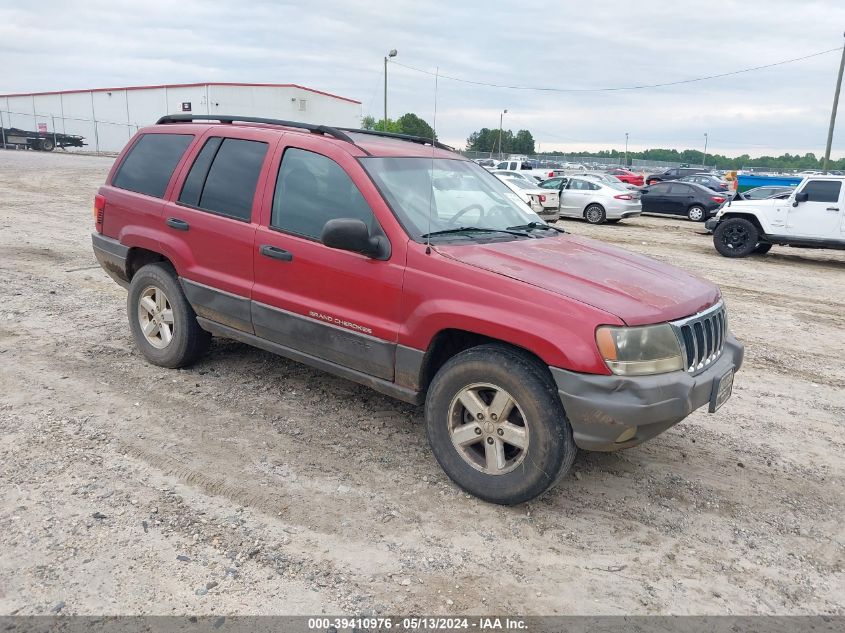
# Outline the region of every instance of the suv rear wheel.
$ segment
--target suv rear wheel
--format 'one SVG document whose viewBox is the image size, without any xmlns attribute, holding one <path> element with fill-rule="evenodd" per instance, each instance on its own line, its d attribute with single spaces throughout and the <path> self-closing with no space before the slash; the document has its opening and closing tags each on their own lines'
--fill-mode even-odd
<svg viewBox="0 0 845 633">
<path fill-rule="evenodd" d="M 425 408 L 428 439 L 435 457 L 448 476 L 461 488 L 485 501 L 509 505 L 525 502 L 544 492 L 569 470 L 576 454 L 572 431 L 554 385 L 544 368 L 530 356 L 502 345 L 490 344 L 469 349 L 454 356 L 436 374 L 428 391 Z"/>
<path fill-rule="evenodd" d="M 186 366 L 196 361 L 207 350 L 211 335 L 200 328 L 196 320 L 196 315 L 185 297 L 171 265 L 163 263 L 152 263 L 144 266 L 135 273 L 130 284 L 127 305 L 130 327 L 137 346 L 149 362 L 162 367 L 175 368 Z"/>
<path fill-rule="evenodd" d="M 719 253 L 726 257 L 746 257 L 754 251 L 758 243 L 759 233 L 757 227 L 747 219 L 735 217 L 720 222 L 714 232 L 714 246 Z"/>
</svg>

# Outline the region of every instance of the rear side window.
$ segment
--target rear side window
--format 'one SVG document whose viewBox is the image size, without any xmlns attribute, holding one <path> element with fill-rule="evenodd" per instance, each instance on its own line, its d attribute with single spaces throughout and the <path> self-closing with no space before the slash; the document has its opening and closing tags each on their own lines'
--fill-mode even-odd
<svg viewBox="0 0 845 633">
<path fill-rule="evenodd" d="M 832 181 L 818 180 L 818 181 L 809 181 L 802 191 L 809 195 L 808 201 L 815 202 L 824 202 L 829 203 L 838 202 L 840 194 L 841 182 L 837 181 Z"/>
<path fill-rule="evenodd" d="M 240 139 L 213 137 L 207 141 L 194 162 L 186 180 L 179 198 L 180 202 L 199 209 L 240 220 L 250 221 L 253 200 L 262 165 L 267 151 L 267 143 Z"/>
<path fill-rule="evenodd" d="M 193 135 L 175 134 L 143 134 L 132 147 L 122 163 L 112 182 L 112 186 L 159 198 L 162 198 L 175 168 L 193 139 Z"/>
<path fill-rule="evenodd" d="M 285 151 L 279 171 L 273 202 L 270 225 L 274 228 L 319 240 L 325 223 L 331 219 L 344 218 L 360 219 L 370 227 L 371 231 L 378 230 L 373 213 L 363 196 L 346 172 L 336 162 L 325 156 L 297 148 L 289 148 Z"/>
</svg>

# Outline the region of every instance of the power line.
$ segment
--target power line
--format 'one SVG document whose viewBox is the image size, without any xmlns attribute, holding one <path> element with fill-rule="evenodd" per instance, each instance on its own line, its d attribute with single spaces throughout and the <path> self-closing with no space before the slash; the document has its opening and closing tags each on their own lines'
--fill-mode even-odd
<svg viewBox="0 0 845 633">
<path fill-rule="evenodd" d="M 440 78 L 457 82 L 481 86 L 517 90 L 522 90 L 546 92 L 573 93 L 580 92 L 604 92 L 647 89 L 673 86 L 698 82 L 741 74 L 788 64 L 804 60 L 842 50 L 843 47 L 837 47 L 804 56 L 724 73 L 695 78 L 662 83 L 615 87 L 589 88 L 567 88 L 506 85 L 477 81 L 440 74 Z M 407 69 L 434 76 L 433 72 L 407 65 L 396 61 L 391 63 Z"/>
</svg>

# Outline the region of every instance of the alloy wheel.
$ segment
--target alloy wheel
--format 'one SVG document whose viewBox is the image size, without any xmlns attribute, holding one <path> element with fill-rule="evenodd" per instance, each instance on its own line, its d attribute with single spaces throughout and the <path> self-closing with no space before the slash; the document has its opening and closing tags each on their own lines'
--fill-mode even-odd
<svg viewBox="0 0 845 633">
<path fill-rule="evenodd" d="M 472 467 L 486 474 L 500 475 L 510 472 L 522 463 L 527 453 L 529 442 L 529 428 L 519 404 L 509 393 L 500 387 L 487 383 L 477 383 L 464 387 L 453 399 L 449 408 L 449 433 L 453 444 L 459 455 Z"/>
<path fill-rule="evenodd" d="M 722 238 L 722 242 L 727 248 L 738 251 L 743 249 L 749 241 L 749 235 L 745 228 L 741 226 L 730 226 L 725 228 Z"/>
<path fill-rule="evenodd" d="M 159 350 L 168 346 L 172 340 L 174 329 L 174 317 L 172 308 L 168 298 L 160 288 L 153 286 L 148 286 L 141 294 L 138 304 L 138 318 L 142 333 L 148 343 Z"/>
</svg>

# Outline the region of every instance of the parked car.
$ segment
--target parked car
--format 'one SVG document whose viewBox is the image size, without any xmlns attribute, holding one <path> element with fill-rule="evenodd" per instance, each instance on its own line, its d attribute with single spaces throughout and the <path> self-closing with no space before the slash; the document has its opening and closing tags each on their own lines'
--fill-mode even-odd
<svg viewBox="0 0 845 633">
<path fill-rule="evenodd" d="M 692 221 L 703 222 L 716 213 L 721 206 L 727 199 L 727 195 L 721 195 L 699 184 L 675 181 L 655 184 L 642 189 L 642 212 L 649 213 L 683 215 Z"/>
<path fill-rule="evenodd" d="M 506 185 L 528 204 L 532 210 L 545 220 L 553 222 L 559 220 L 559 192 L 540 188 L 538 184 L 532 184 L 521 178 L 506 176 L 498 176 L 505 185 Z"/>
<path fill-rule="evenodd" d="M 747 191 L 736 194 L 736 200 L 762 200 L 776 197 L 780 199 L 786 198 L 793 192 L 795 188 L 791 186 L 763 186 L 745 190 Z"/>
<path fill-rule="evenodd" d="M 561 217 L 582 218 L 591 224 L 616 223 L 622 219 L 637 216 L 641 213 L 640 192 L 628 190 L 625 185 L 602 182 L 591 178 L 577 177 L 569 177 L 560 194 L 560 213 Z"/>
<path fill-rule="evenodd" d="M 709 174 L 696 174 L 689 176 L 685 176 L 679 179 L 678 182 L 689 182 L 701 185 L 713 191 L 719 193 L 730 194 L 730 186 L 728 182 L 720 178 L 715 177 Z"/>
<path fill-rule="evenodd" d="M 138 131 L 118 157 L 94 199 L 93 251 L 105 271 L 128 290 L 128 323 L 138 349 L 149 362 L 167 368 L 186 367 L 204 355 L 212 335 L 231 338 L 341 376 L 409 403 L 424 404 L 425 427 L 432 451 L 448 476 L 465 490 L 492 503 L 515 504 L 532 499 L 553 485 L 571 468 L 577 449 L 616 450 L 634 446 L 658 435 L 703 406 L 714 412 L 731 396 L 734 374 L 742 366 L 743 346 L 728 331 L 725 305 L 716 285 L 667 264 L 562 231 L 541 221 L 510 189 L 484 169 L 430 139 L 236 116 L 170 115 Z M 271 363 L 261 376 L 268 385 L 286 380 Z M 362 438 L 367 432 L 350 421 L 350 430 Z M 352 442 L 337 457 L 347 459 Z"/>
<path fill-rule="evenodd" d="M 688 176 L 707 172 L 705 170 L 697 168 L 682 167 L 680 168 L 673 168 L 657 174 L 648 175 L 645 179 L 645 184 L 650 185 L 658 182 L 676 180 Z"/>
<path fill-rule="evenodd" d="M 781 194 L 765 199 L 735 201 L 721 209 L 717 215 L 706 224 L 713 231 L 715 248 L 722 255 L 728 257 L 745 257 L 753 253 L 765 254 L 775 245 L 809 248 L 845 250 L 845 176 L 813 175 L 806 177 L 784 200 Z"/>
<path fill-rule="evenodd" d="M 490 172 L 497 176 L 516 178 L 521 179 L 536 186 L 543 180 L 540 177 L 535 175 L 531 172 L 525 171 L 521 171 L 501 170 L 497 169 Z"/>
<path fill-rule="evenodd" d="M 617 177 L 612 175 L 600 172 L 586 172 L 582 173 L 571 174 L 575 176 L 585 177 L 604 182 L 619 184 L 630 190 L 639 190 L 639 187 L 624 182 Z"/>
<path fill-rule="evenodd" d="M 481 166 L 484 167 L 494 168 L 498 163 L 492 159 L 475 159 L 474 163 L 475 162 Z"/>
<path fill-rule="evenodd" d="M 611 168 L 607 173 L 618 178 L 625 183 L 640 187 L 644 185 L 644 177 L 640 174 L 635 174 L 635 173 L 623 168 Z"/>
</svg>

